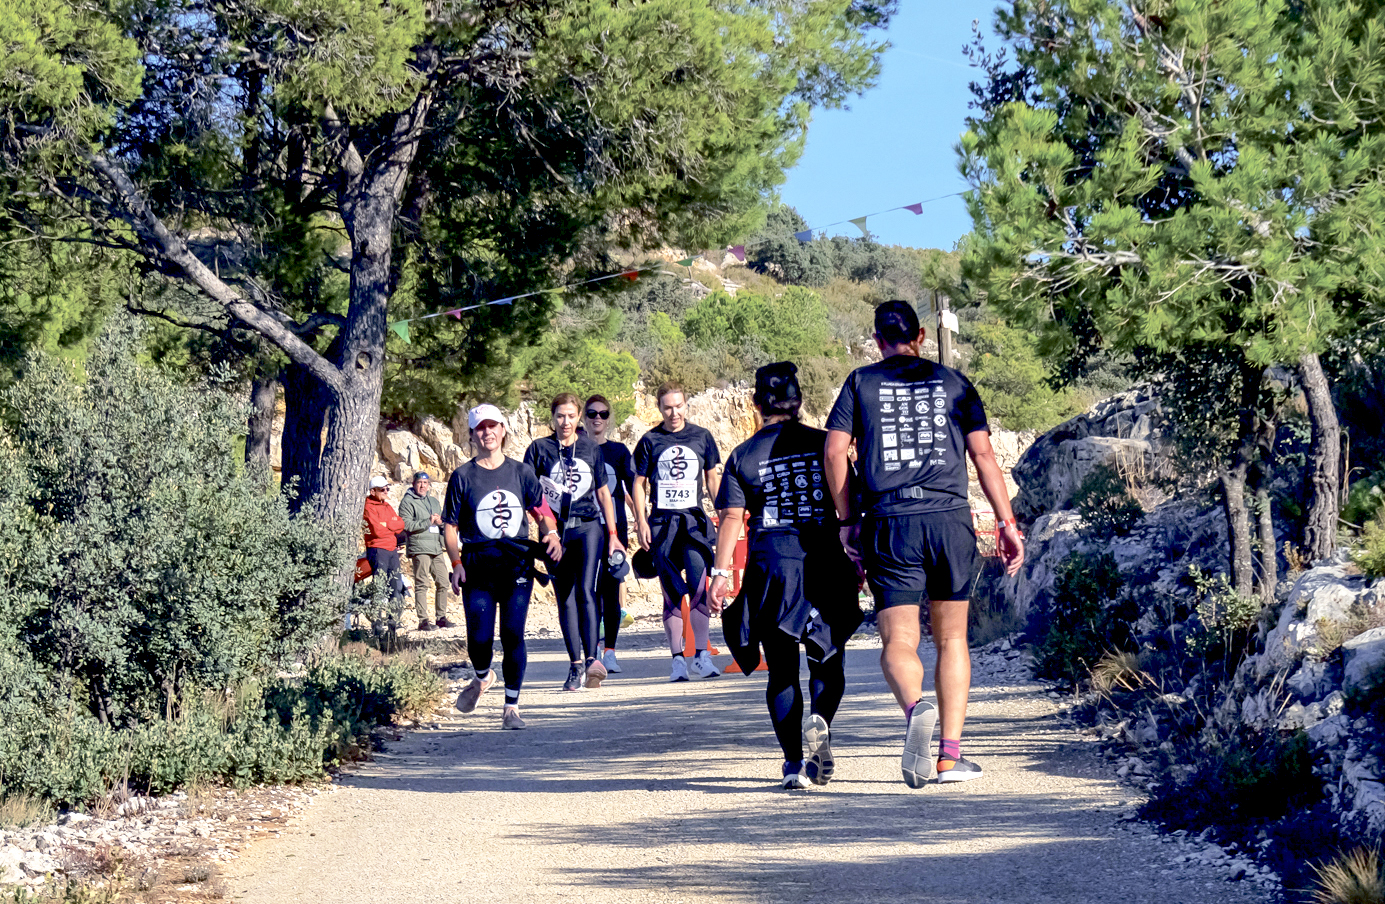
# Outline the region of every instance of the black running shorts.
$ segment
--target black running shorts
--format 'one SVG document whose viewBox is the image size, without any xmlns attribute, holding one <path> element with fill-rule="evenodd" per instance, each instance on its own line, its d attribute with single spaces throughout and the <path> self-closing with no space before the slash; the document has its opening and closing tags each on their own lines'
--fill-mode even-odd
<svg viewBox="0 0 1385 904">
<path fill-rule="evenodd" d="M 969 598 L 973 585 L 977 543 L 970 510 L 966 508 L 951 511 L 867 519 L 863 526 L 861 541 L 863 560 L 877 611 L 900 605 L 920 605 L 929 600 L 963 600 Z"/>
</svg>

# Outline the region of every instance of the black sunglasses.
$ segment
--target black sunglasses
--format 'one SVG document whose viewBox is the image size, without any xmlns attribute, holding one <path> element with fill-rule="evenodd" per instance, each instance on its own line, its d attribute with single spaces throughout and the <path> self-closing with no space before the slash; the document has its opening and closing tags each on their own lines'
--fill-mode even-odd
<svg viewBox="0 0 1385 904">
<path fill-rule="evenodd" d="M 585 413 L 588 418 L 603 419 L 609 419 L 611 414 L 610 410 L 600 411 L 592 409 L 588 409 Z"/>
</svg>

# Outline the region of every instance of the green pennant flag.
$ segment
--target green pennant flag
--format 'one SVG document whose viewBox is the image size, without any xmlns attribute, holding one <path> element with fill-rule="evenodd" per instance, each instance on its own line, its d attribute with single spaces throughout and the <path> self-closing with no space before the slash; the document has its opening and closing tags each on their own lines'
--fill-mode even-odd
<svg viewBox="0 0 1385 904">
<path fill-rule="evenodd" d="M 694 262 L 699 258 L 695 257 L 689 257 L 678 261 L 674 263 L 679 266 L 691 267 Z"/>
<path fill-rule="evenodd" d="M 849 220 L 850 223 L 858 227 L 862 233 L 863 237 L 870 238 L 870 234 L 866 225 L 867 221 L 867 217 L 863 216 Z"/>
<path fill-rule="evenodd" d="M 403 340 L 406 344 L 410 343 L 409 321 L 401 321 L 390 324 L 390 329 Z"/>
</svg>

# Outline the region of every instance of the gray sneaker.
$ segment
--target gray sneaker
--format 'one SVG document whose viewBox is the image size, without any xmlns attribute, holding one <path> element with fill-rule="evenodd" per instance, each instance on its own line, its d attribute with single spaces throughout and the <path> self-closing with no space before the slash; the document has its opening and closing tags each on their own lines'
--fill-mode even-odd
<svg viewBox="0 0 1385 904">
<path fill-rule="evenodd" d="M 903 780 L 910 788 L 921 788 L 933 777 L 934 761 L 929 752 L 938 710 L 934 704 L 922 700 L 916 704 L 908 723 L 901 761 Z"/>
<path fill-rule="evenodd" d="M 834 774 L 834 761 L 829 742 L 830 738 L 829 726 L 824 717 L 818 714 L 811 714 L 804 720 L 803 728 L 804 751 L 805 755 L 803 772 L 814 784 L 822 786 L 829 783 Z"/>
<path fill-rule="evenodd" d="M 488 676 L 486 680 L 475 678 L 460 692 L 456 700 L 455 705 L 458 711 L 465 714 L 474 711 L 479 699 L 494 683 L 496 679 L 496 673 L 493 668 L 488 671 Z"/>
<path fill-rule="evenodd" d="M 502 730 L 521 730 L 527 728 L 527 723 L 521 718 L 517 707 L 508 705 L 504 707 L 502 722 Z"/>
</svg>

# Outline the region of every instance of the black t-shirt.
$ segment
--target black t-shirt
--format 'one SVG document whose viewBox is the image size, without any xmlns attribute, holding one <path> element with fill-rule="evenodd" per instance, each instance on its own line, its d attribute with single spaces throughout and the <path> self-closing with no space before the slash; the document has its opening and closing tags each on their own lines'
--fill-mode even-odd
<svg viewBox="0 0 1385 904">
<path fill-rule="evenodd" d="M 676 433 L 669 431 L 661 424 L 647 432 L 638 442 L 634 455 L 634 474 L 649 479 L 652 517 L 664 512 L 700 509 L 703 497 L 703 473 L 721 463 L 720 453 L 709 431 L 692 423 L 685 423 L 684 428 Z"/>
<path fill-rule="evenodd" d="M 733 507 L 747 509 L 751 516 L 749 544 L 752 549 L 773 541 L 775 534 L 796 534 L 803 529 L 836 527 L 835 510 L 826 487 L 823 463 L 826 432 L 789 421 L 765 426 L 748 440 L 737 447 L 729 457 L 718 492 L 716 507 L 720 510 Z"/>
<path fill-rule="evenodd" d="M 604 460 L 606 477 L 606 485 L 612 496 L 619 534 L 624 537 L 628 530 L 628 518 L 626 502 L 627 492 L 633 477 L 633 459 L 629 448 L 619 441 L 609 440 L 604 443 L 598 444 Z"/>
<path fill-rule="evenodd" d="M 969 380 L 959 372 L 916 356 L 896 355 L 851 372 L 826 422 L 827 429 L 850 433 L 857 440 L 858 466 L 863 479 L 864 512 L 878 516 L 947 511 L 968 507 L 965 436 L 973 431 L 989 429 L 981 400 Z M 921 497 L 900 499 L 895 491 L 915 486 L 921 489 Z"/>
<path fill-rule="evenodd" d="M 534 440 L 525 453 L 524 460 L 538 476 L 546 499 L 556 518 L 561 521 L 564 517 L 590 519 L 598 517 L 600 509 L 595 492 L 600 485 L 594 475 L 604 475 L 605 469 L 601 448 L 589 436 L 578 434 L 572 446 L 561 447 L 557 438 L 552 436 Z"/>
<path fill-rule="evenodd" d="M 527 510 L 540 506 L 543 497 L 539 481 L 532 468 L 522 462 L 506 457 L 498 468 L 490 470 L 481 467 L 473 460 L 456 468 L 449 479 L 441 518 L 445 524 L 456 525 L 461 543 L 482 542 L 505 538 L 528 538 Z"/>
</svg>

